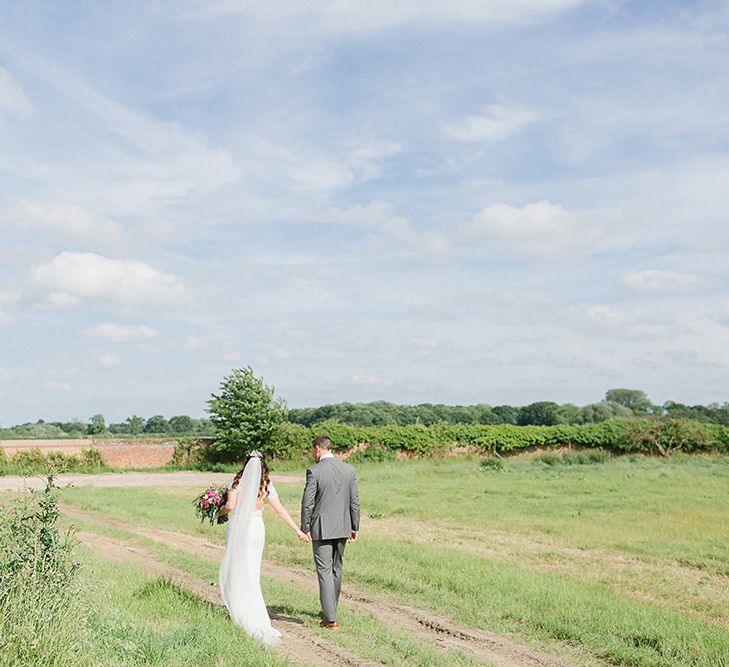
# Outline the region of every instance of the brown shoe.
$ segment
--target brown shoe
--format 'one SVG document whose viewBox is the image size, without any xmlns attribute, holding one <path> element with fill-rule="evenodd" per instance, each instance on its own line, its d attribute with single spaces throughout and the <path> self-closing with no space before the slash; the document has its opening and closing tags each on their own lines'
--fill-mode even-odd
<svg viewBox="0 0 729 667">
<path fill-rule="evenodd" d="M 338 629 L 339 625 L 337 621 L 328 621 L 322 620 L 319 625 L 323 628 L 332 629 Z"/>
</svg>

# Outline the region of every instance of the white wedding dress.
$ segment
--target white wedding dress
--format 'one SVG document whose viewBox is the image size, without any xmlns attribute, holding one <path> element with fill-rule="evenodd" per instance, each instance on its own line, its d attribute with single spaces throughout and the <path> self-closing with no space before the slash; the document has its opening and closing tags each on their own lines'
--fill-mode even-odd
<svg viewBox="0 0 729 667">
<path fill-rule="evenodd" d="M 258 457 L 253 457 L 246 466 L 238 487 L 235 506 L 230 514 L 226 532 L 226 548 L 219 574 L 219 582 L 222 598 L 234 623 L 265 644 L 274 646 L 280 642 L 280 633 L 272 627 L 260 587 L 261 564 L 265 538 L 265 528 L 262 509 L 256 509 L 261 475 L 261 465 Z M 271 483 L 269 487 L 270 496 L 278 497 Z"/>
</svg>

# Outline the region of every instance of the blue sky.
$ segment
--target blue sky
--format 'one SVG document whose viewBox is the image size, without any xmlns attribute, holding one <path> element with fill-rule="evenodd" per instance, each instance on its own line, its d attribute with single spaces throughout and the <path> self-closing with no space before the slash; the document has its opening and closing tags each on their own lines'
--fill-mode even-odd
<svg viewBox="0 0 729 667">
<path fill-rule="evenodd" d="M 522 404 L 543 399 L 588 404 L 616 385 L 643 388 L 654 401 L 721 402 L 728 400 L 729 302 L 726 292 L 729 239 L 729 5 L 725 2 L 629 2 L 562 0 L 296 3 L 228 1 L 215 2 L 3 3 L 0 35 L 0 422 L 82 418 L 100 411 L 114 421 L 133 414 L 204 414 L 205 401 L 230 368 L 250 364 L 294 406 L 376 399 L 404 402 Z"/>
</svg>

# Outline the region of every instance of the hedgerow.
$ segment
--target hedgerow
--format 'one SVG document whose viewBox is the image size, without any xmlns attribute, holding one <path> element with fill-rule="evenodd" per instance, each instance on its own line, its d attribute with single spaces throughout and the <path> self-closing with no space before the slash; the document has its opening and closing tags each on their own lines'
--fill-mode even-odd
<svg viewBox="0 0 729 667">
<path fill-rule="evenodd" d="M 620 453 L 642 453 L 666 456 L 677 450 L 688 452 L 729 452 L 729 427 L 686 420 L 659 418 L 617 419 L 592 424 L 541 426 L 445 424 L 367 427 L 355 427 L 331 421 L 308 427 L 295 424 L 285 424 L 279 444 L 274 445 L 276 458 L 300 458 L 307 454 L 314 434 L 325 433 L 330 436 L 337 451 L 356 448 L 363 452 L 371 447 L 421 456 L 437 455 L 456 447 L 468 447 L 484 454 L 501 454 L 525 449 L 573 446 L 604 449 Z"/>
</svg>

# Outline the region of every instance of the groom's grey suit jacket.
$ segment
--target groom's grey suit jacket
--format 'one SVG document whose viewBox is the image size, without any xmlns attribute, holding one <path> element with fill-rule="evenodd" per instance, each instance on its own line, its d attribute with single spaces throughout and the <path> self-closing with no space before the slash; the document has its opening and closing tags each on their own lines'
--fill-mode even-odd
<svg viewBox="0 0 729 667">
<path fill-rule="evenodd" d="M 359 531 L 360 507 L 355 468 L 333 456 L 322 459 L 306 471 L 306 485 L 302 499 L 301 514 L 301 530 L 306 533 L 310 532 L 313 540 L 317 541 L 333 539 L 350 538 L 353 531 Z"/>
</svg>

